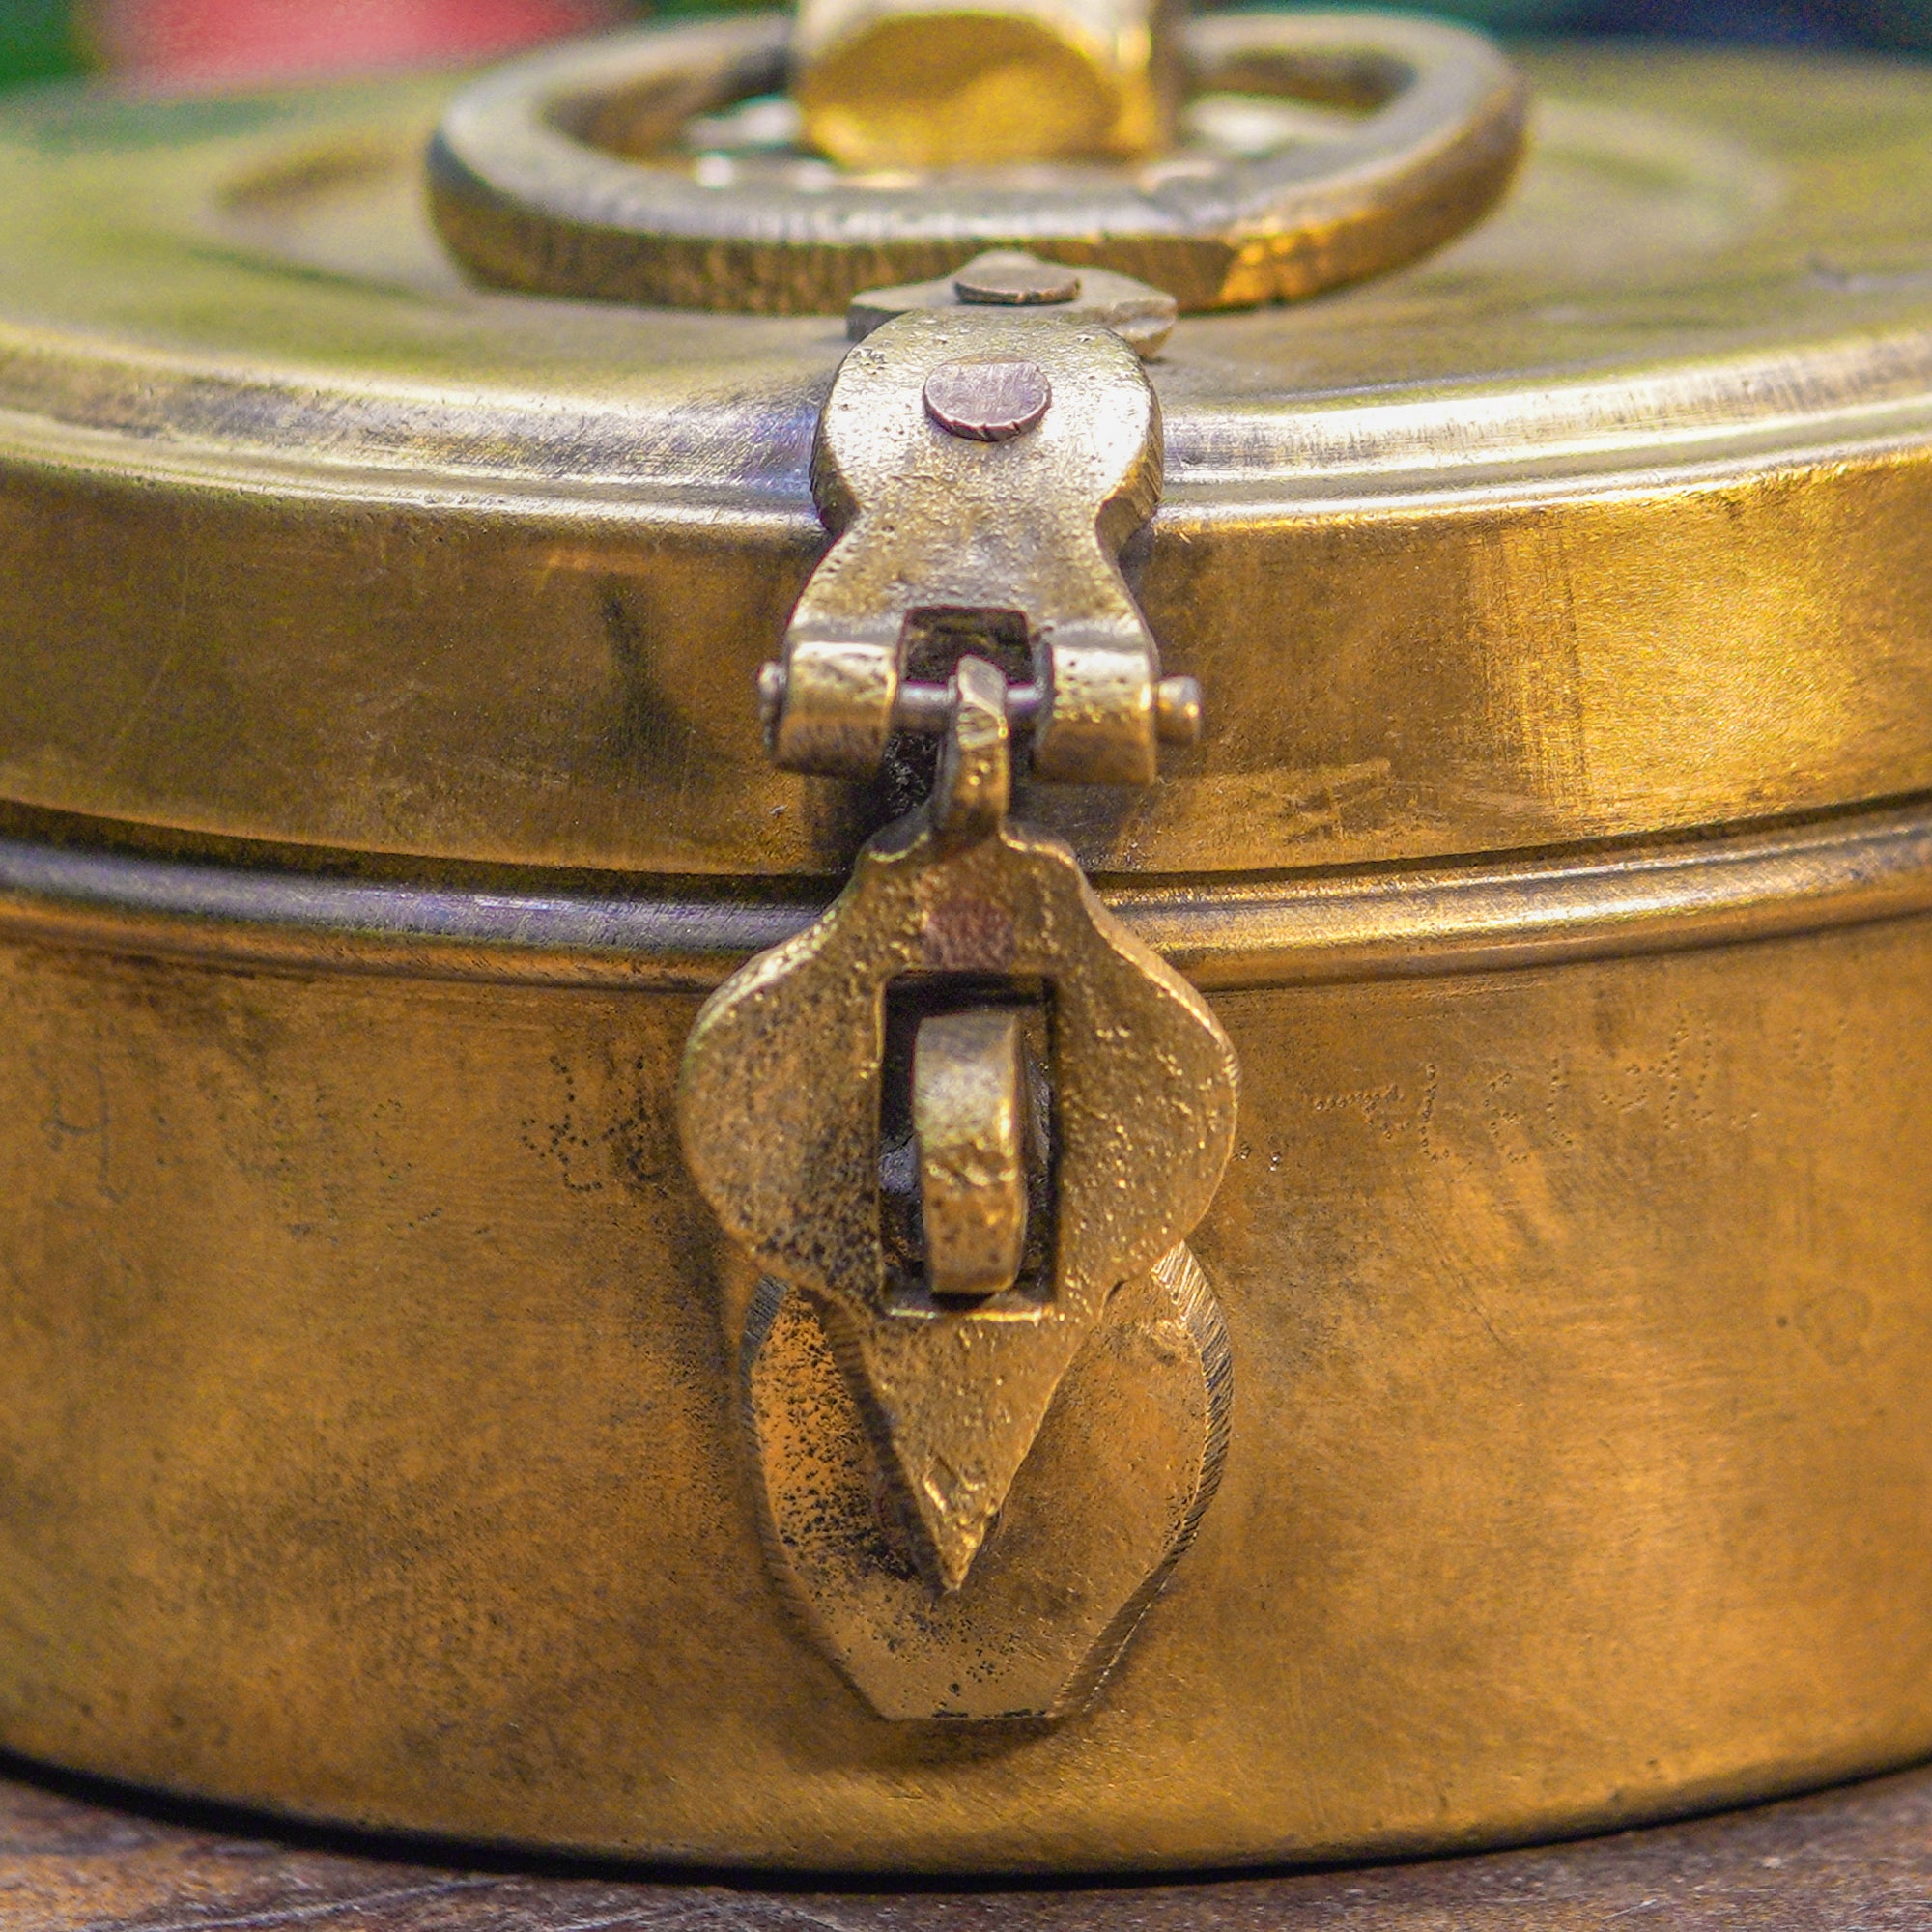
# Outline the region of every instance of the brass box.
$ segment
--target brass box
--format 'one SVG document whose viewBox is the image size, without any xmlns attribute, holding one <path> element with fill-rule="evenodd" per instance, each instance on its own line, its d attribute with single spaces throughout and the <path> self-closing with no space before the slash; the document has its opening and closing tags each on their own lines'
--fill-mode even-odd
<svg viewBox="0 0 1932 1932">
<path fill-rule="evenodd" d="M 807 476 L 816 419 L 847 342 L 838 317 L 714 315 L 480 290 L 452 266 L 424 212 L 419 156 L 454 82 L 425 79 L 236 102 L 18 101 L 0 126 L 0 1746 L 63 1765 L 311 1818 L 714 1865 L 1030 1873 L 1390 1855 L 1598 1829 L 1843 1777 L 1932 1750 L 1932 75 L 1905 65 L 1555 50 L 1528 63 L 1540 101 L 1530 162 L 1501 213 L 1419 267 L 1301 305 L 1184 317 L 1149 373 L 1165 417 L 1166 497 L 1125 566 L 1173 670 L 1200 680 L 1207 730 L 1146 790 L 1021 786 L 1014 811 L 1068 840 L 1114 916 L 1204 991 L 1242 1064 L 1234 1159 L 1191 1245 L 1224 1310 L 1235 1389 L 1221 1492 L 1131 1645 L 1084 1712 L 999 1725 L 882 1719 L 817 1645 L 765 1565 L 735 1365 L 757 1280 L 693 1189 L 672 1121 L 679 1053 L 706 992 L 817 914 L 890 802 L 766 760 L 753 689 L 826 541 Z"/>
</svg>

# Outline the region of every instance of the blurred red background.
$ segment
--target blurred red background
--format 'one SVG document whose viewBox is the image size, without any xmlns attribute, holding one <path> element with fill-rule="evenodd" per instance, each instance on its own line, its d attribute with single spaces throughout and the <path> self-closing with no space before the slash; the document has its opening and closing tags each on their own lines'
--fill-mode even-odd
<svg viewBox="0 0 1932 1932">
<path fill-rule="evenodd" d="M 268 85 L 406 66 L 481 60 L 534 42 L 589 31 L 639 16 L 763 4 L 773 0 L 0 0 L 0 84 L 104 69 L 146 90 L 203 91 Z M 1932 0 L 1383 0 L 1465 20 L 1505 33 L 1552 31 L 1840 46 L 1870 45 L 1932 49 Z M 1195 0 L 1196 5 L 1253 5 L 1255 0 Z"/>
<path fill-rule="evenodd" d="M 618 0 L 100 0 L 84 11 L 83 30 L 94 53 L 107 66 L 133 80 L 182 89 L 218 89 L 495 54 L 537 41 L 609 25 L 625 13 Z"/>
</svg>

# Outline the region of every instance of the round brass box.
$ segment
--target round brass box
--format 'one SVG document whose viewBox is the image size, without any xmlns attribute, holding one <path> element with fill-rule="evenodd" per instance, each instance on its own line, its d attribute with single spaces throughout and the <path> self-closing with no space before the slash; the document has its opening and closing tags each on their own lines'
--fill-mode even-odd
<svg viewBox="0 0 1932 1932">
<path fill-rule="evenodd" d="M 1029 1873 L 1367 1856 L 1585 1831 L 1832 1779 L 1932 1750 L 1932 77 L 1909 66 L 1556 51 L 1530 63 L 1541 102 L 1527 170 L 1492 222 L 1417 268 L 1295 307 L 1183 318 L 1150 375 L 1165 416 L 1166 497 L 1126 565 L 1172 669 L 1200 679 L 1208 729 L 1148 790 L 1022 788 L 1014 810 L 1068 838 L 1117 916 L 1205 990 L 1243 1067 L 1235 1158 L 1193 1246 L 1224 1307 L 1236 1392 L 1221 1492 L 1128 1652 L 1084 1715 L 991 1727 L 880 1719 L 812 1644 L 764 1566 L 732 1367 L 754 1283 L 693 1191 L 670 1122 L 678 1055 L 703 991 L 822 906 L 886 803 L 767 762 L 753 690 L 824 540 L 806 473 L 815 421 L 846 344 L 839 320 L 641 311 L 469 286 L 431 234 L 418 171 L 446 82 L 171 106 L 52 95 L 0 114 L 0 1745 L 60 1764 L 308 1817 L 705 1863 Z"/>
</svg>

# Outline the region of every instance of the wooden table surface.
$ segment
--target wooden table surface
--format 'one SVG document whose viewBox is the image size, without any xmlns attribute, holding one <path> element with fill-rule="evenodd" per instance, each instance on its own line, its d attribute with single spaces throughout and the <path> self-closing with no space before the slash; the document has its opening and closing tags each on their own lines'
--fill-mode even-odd
<svg viewBox="0 0 1932 1932">
<path fill-rule="evenodd" d="M 1569 1845 L 1369 1869 L 1049 1889 L 879 1889 L 785 1887 L 558 1864 L 292 1830 L 104 1791 L 0 1762 L 0 1927 L 6 1932 L 1638 1932 L 1646 1926 L 1688 1932 L 1932 1932 L 1932 1768 L 1745 1812 Z"/>
</svg>

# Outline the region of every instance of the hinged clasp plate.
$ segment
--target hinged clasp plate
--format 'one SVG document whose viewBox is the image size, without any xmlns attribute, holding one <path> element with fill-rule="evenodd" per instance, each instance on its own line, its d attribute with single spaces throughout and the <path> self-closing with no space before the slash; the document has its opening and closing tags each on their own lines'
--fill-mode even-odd
<svg viewBox="0 0 1932 1932">
<path fill-rule="evenodd" d="M 1162 678 L 1157 650 L 1115 559 L 1159 491 L 1159 410 L 1134 352 L 1097 322 L 1056 323 L 1016 304 L 992 314 L 908 310 L 849 355 L 823 417 L 815 474 L 838 541 L 807 587 L 762 692 L 775 756 L 795 769 L 867 777 L 898 730 L 939 731 L 942 747 L 931 799 L 867 843 L 848 887 L 817 925 L 747 966 L 706 1003 L 688 1046 L 679 1105 L 688 1162 L 724 1226 L 823 1328 L 816 1352 L 774 1302 L 748 1340 L 747 1393 L 775 1561 L 849 1676 L 886 1716 L 1049 1716 L 1098 1680 L 1211 1493 L 1226 1430 L 1226 1355 L 1208 1286 L 1179 1245 L 1208 1208 L 1233 1146 L 1237 1091 L 1233 1050 L 1201 996 L 1104 911 L 1065 844 L 1008 817 L 1016 738 L 1039 776 L 1115 783 L 1151 780 L 1158 739 L 1200 716 L 1190 682 Z M 1052 1537 L 992 1536 L 1037 1444 L 1082 1433 L 1078 1418 L 1047 1426 L 1082 1386 L 1120 1393 L 1118 1372 L 1069 1373 L 1097 1345 L 1116 1367 L 1150 1321 L 1167 1337 L 1132 1402 L 1166 1421 L 1113 1442 L 1122 1491 L 1102 1511 L 1146 1515 L 1133 1561 L 1051 1560 Z M 835 1463 L 877 1499 L 831 1547 L 819 1497 Z M 774 1404 L 778 1340 L 799 1378 L 838 1363 L 845 1397 Z M 1025 1637 L 1009 1628 L 1015 1560 L 1038 1582 Z M 1095 1480 L 1090 1465 L 1030 1496 L 1061 1513 Z"/>
</svg>

